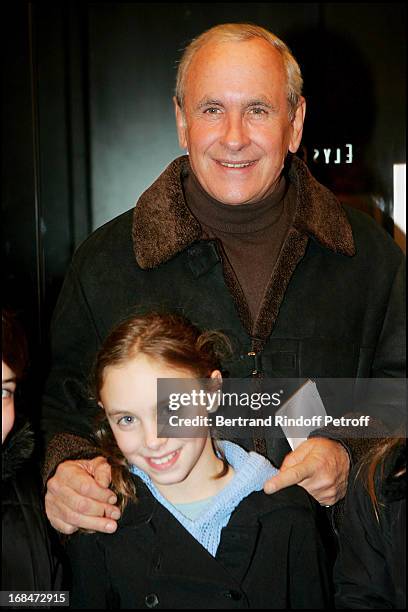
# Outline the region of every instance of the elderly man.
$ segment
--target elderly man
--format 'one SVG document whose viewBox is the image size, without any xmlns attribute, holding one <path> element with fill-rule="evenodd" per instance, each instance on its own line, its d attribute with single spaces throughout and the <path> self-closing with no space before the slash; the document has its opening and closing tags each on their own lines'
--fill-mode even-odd
<svg viewBox="0 0 408 612">
<path fill-rule="evenodd" d="M 63 533 L 72 533 L 78 528 L 114 532 L 119 515 L 110 485 L 110 467 L 89 439 L 97 406 L 88 399 L 86 382 L 95 353 L 112 326 L 139 305 L 146 309 L 164 308 L 183 313 L 201 327 L 222 329 L 231 337 L 235 352 L 228 369 L 233 377 L 362 377 L 403 375 L 403 346 L 402 253 L 373 221 L 352 209 L 346 212 L 331 193 L 313 179 L 304 163 L 294 156 L 300 144 L 305 114 L 305 100 L 301 95 L 302 79 L 298 65 L 283 42 L 261 27 L 243 24 L 228 24 L 214 27 L 189 44 L 180 63 L 174 101 L 179 143 L 189 154 L 175 160 L 140 198 L 136 207 L 97 230 L 78 250 L 68 273 L 52 322 L 53 365 L 46 392 L 44 408 L 44 427 L 50 440 L 45 470 L 48 481 L 45 509 L 52 524 Z M 298 482 L 323 505 L 332 505 L 344 495 L 350 463 L 358 454 L 358 447 L 337 441 L 335 429 L 309 439 L 285 457 L 280 474 L 264 485 L 268 493 Z M 282 459 L 279 448 L 261 443 L 257 447 L 277 463 Z"/>
</svg>

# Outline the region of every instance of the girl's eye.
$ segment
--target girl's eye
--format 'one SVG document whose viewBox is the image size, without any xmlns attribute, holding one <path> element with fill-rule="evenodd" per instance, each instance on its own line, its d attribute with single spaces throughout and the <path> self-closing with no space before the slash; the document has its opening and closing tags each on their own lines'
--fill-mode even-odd
<svg viewBox="0 0 408 612">
<path fill-rule="evenodd" d="M 118 421 L 118 425 L 125 426 L 125 427 L 136 423 L 140 420 L 138 418 L 133 416 L 127 415 L 128 416 L 121 417 Z"/>
<path fill-rule="evenodd" d="M 2 400 L 5 399 L 7 399 L 13 397 L 14 393 L 15 392 L 9 389 L 3 388 L 2 389 Z"/>
</svg>

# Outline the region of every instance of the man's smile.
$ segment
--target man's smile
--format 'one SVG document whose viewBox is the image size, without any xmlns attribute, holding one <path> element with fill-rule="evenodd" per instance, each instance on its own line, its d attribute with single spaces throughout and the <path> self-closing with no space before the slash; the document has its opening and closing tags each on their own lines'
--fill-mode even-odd
<svg viewBox="0 0 408 612">
<path fill-rule="evenodd" d="M 219 168 L 228 172 L 231 171 L 235 172 L 238 171 L 242 172 L 248 170 L 256 165 L 258 160 L 246 160 L 242 161 L 222 160 L 214 160 Z"/>
<path fill-rule="evenodd" d="M 253 165 L 256 164 L 257 160 L 244 160 L 242 161 L 216 160 L 218 164 L 219 164 L 224 167 L 231 168 L 237 168 L 239 169 L 248 167 Z"/>
</svg>

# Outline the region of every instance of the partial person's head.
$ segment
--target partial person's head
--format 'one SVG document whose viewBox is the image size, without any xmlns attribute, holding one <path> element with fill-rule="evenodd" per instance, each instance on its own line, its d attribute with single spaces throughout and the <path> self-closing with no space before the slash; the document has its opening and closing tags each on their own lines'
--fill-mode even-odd
<svg viewBox="0 0 408 612">
<path fill-rule="evenodd" d="M 217 332 L 202 332 L 181 316 L 155 313 L 149 315 L 137 316 L 122 323 L 109 335 L 97 357 L 94 373 L 95 397 L 105 412 L 106 418 L 120 451 L 128 464 L 136 466 L 149 475 L 153 482 L 161 489 L 191 479 L 192 472 L 218 467 L 220 463 L 215 455 L 211 438 L 159 438 L 157 434 L 157 379 L 208 379 L 221 380 L 220 365 L 220 352 L 226 349 L 226 338 Z M 212 476 L 217 476 L 216 468 Z"/>
<path fill-rule="evenodd" d="M 392 487 L 396 488 L 399 481 L 403 483 L 406 479 L 406 431 L 400 431 L 401 437 L 392 437 L 378 440 L 370 449 L 362 459 L 359 467 L 356 473 L 356 479 L 361 478 L 369 495 L 377 521 L 380 522 L 380 513 L 384 504 L 384 489 L 392 490 Z M 385 469 L 385 464 L 391 459 L 391 468 Z"/>
<path fill-rule="evenodd" d="M 27 364 L 27 345 L 24 333 L 14 314 L 5 309 L 2 309 L 2 444 L 13 427 L 15 419 L 15 408 L 14 399 L 17 383 L 22 377 Z"/>
<path fill-rule="evenodd" d="M 188 150 L 191 167 L 204 190 L 212 197 L 226 204 L 244 204 L 259 201 L 272 193 L 282 172 L 287 152 L 296 153 L 301 141 L 306 102 L 302 96 L 302 78 L 299 66 L 284 43 L 273 34 L 258 26 L 247 24 L 225 24 L 214 27 L 193 40 L 186 49 L 179 65 L 176 88 L 175 105 L 177 127 L 180 146 Z"/>
</svg>

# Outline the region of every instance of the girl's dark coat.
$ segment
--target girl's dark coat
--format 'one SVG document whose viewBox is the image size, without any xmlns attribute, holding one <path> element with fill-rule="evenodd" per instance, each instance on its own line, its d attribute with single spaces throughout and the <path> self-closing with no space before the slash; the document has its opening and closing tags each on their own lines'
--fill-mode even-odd
<svg viewBox="0 0 408 612">
<path fill-rule="evenodd" d="M 179 609 L 241 609 L 250 608 L 273 609 L 322 609 L 328 604 L 327 571 L 325 556 L 316 529 L 313 510 L 307 494 L 296 486 L 270 496 L 258 491 L 245 498 L 232 515 L 229 524 L 223 530 L 220 544 L 215 559 L 189 534 L 167 510 L 156 501 L 141 482 L 138 486 L 139 502 L 128 505 L 115 534 L 77 534 L 70 538 L 68 545 L 73 570 L 72 605 L 78 608 L 95 608 L 143 609 L 150 608 Z"/>
</svg>

